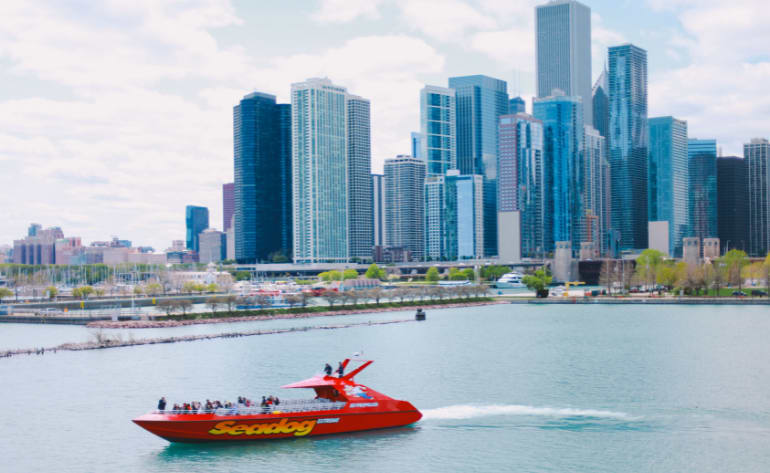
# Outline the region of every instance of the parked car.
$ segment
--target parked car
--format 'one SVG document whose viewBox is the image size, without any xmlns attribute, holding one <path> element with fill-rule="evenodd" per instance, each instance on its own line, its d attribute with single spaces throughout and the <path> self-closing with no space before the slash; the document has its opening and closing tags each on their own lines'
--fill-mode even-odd
<svg viewBox="0 0 770 473">
<path fill-rule="evenodd" d="M 732 294 L 732 296 L 740 297 L 744 297 L 748 295 L 745 292 L 741 291 L 734 291 Z"/>
<path fill-rule="evenodd" d="M 756 290 L 752 290 L 751 293 L 752 296 L 767 297 L 768 293 L 766 291 L 755 289 Z"/>
</svg>

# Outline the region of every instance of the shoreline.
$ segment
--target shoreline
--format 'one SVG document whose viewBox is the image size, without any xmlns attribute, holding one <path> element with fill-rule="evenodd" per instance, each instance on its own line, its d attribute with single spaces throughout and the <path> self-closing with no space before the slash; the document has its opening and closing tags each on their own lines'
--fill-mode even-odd
<svg viewBox="0 0 770 473">
<path fill-rule="evenodd" d="M 155 328 L 166 328 L 202 324 L 233 323 L 276 320 L 285 319 L 297 319 L 319 317 L 381 313 L 410 310 L 420 308 L 425 310 L 434 309 L 460 308 L 501 304 L 505 304 L 509 301 L 491 300 L 439 304 L 416 304 L 398 307 L 379 307 L 330 310 L 319 312 L 286 313 L 225 317 L 203 318 L 176 320 L 101 321 L 97 321 L 86 324 L 87 328 L 112 329 L 132 329 Z"/>
</svg>

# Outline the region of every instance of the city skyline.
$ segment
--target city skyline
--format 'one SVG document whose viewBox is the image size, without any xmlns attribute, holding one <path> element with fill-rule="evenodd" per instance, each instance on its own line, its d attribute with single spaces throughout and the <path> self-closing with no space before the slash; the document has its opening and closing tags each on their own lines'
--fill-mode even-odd
<svg viewBox="0 0 770 473">
<path fill-rule="evenodd" d="M 40 190 L 12 207 L 0 231 L 0 242 L 10 244 L 32 220 L 60 226 L 88 241 L 116 234 L 162 249 L 185 231 L 179 217 L 190 200 L 210 208 L 212 221 L 221 222 L 220 184 L 232 181 L 232 134 L 229 117 L 233 103 L 254 89 L 276 94 L 281 102 L 288 101 L 290 83 L 317 75 L 324 75 L 372 100 L 372 170 L 379 173 L 384 159 L 409 151 L 409 132 L 419 130 L 418 90 L 425 84 L 444 84 L 451 75 L 483 74 L 507 80 L 511 96 L 522 95 L 530 106 L 534 88 L 534 7 L 545 2 L 492 3 L 450 2 L 435 19 L 421 13 L 429 2 L 348 2 L 343 10 L 334 1 L 307 3 L 307 14 L 290 16 L 279 7 L 234 6 L 224 0 L 170 7 L 133 5 L 95 7 L 87 13 L 70 11 L 60 5 L 43 3 L 33 12 L 14 5 L 4 5 L 7 36 L 0 48 L 6 58 L 0 107 L 6 120 L 0 142 L 0 186 L 10 195 L 23 195 L 36 186 Z M 610 2 L 583 2 L 592 9 L 592 80 L 598 76 L 606 56 L 604 47 L 631 41 L 649 51 L 650 116 L 673 115 L 687 120 L 694 136 L 715 137 L 726 155 L 742 155 L 742 145 L 755 137 L 767 137 L 770 124 L 761 111 L 767 102 L 759 87 L 769 77 L 767 53 L 762 49 L 767 14 L 758 2 L 736 2 L 727 7 L 716 2 L 679 2 L 671 9 L 656 1 L 613 8 Z M 287 40 L 286 26 L 299 26 L 322 39 L 315 45 Z M 84 32 L 72 42 L 56 41 L 73 28 Z M 108 58 L 99 53 L 106 47 L 123 52 Z M 727 125 L 714 118 L 726 112 L 733 118 Z M 272 51 L 258 43 L 270 35 Z M 378 61 L 350 60 L 378 56 Z M 174 30 L 177 37 L 169 40 L 167 32 Z M 271 17 L 276 25 L 263 25 Z M 258 64 L 269 64 L 270 73 Z"/>
</svg>

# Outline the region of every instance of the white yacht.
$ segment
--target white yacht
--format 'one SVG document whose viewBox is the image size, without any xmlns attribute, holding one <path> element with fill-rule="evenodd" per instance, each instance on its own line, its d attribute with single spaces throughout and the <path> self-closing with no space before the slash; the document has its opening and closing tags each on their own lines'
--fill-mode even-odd
<svg viewBox="0 0 770 473">
<path fill-rule="evenodd" d="M 526 285 L 522 282 L 523 276 L 522 274 L 515 272 L 505 274 L 497 280 L 495 284 L 496 288 L 501 289 L 513 289 L 526 288 Z"/>
</svg>

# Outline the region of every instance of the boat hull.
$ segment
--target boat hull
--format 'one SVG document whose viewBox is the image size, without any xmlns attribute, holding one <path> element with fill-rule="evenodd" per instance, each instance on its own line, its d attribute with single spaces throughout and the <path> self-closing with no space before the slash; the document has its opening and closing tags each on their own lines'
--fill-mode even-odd
<svg viewBox="0 0 770 473">
<path fill-rule="evenodd" d="M 259 415 L 240 415 L 224 416 L 212 414 L 148 414 L 132 420 L 138 425 L 152 433 L 171 442 L 236 442 L 317 436 L 404 426 L 416 422 L 422 417 L 421 413 L 406 401 L 400 401 L 397 409 L 378 410 L 374 409 L 342 409 L 338 411 L 291 413 L 284 414 L 278 413 Z"/>
</svg>

